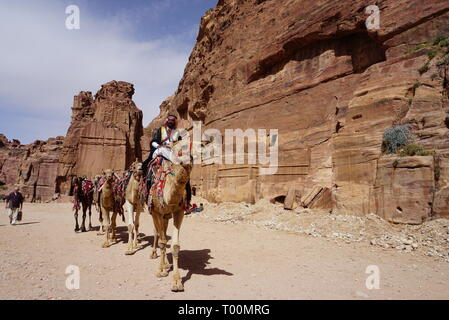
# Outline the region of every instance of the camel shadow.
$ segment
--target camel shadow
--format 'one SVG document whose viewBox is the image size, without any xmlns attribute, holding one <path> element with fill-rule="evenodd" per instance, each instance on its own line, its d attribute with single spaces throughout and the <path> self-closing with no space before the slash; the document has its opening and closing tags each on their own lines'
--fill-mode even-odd
<svg viewBox="0 0 449 320">
<path fill-rule="evenodd" d="M 122 243 L 127 243 L 128 239 L 128 228 L 125 226 L 119 226 L 115 228 L 116 234 L 116 240 L 115 244 Z"/>
<path fill-rule="evenodd" d="M 140 245 L 138 249 L 135 252 L 142 250 L 149 246 L 153 247 L 154 239 L 154 235 L 148 236 L 144 234 L 146 233 L 139 232 L 139 239 Z M 168 241 L 172 238 L 169 236 L 167 236 L 167 241 Z M 170 247 L 169 243 L 168 245 L 167 243 L 167 249 L 171 248 Z M 143 243 L 144 242 L 146 243 Z"/>
<path fill-rule="evenodd" d="M 210 249 L 203 249 L 201 250 L 181 250 L 179 254 L 179 268 L 185 270 L 189 270 L 185 277 L 183 277 L 182 282 L 183 284 L 191 279 L 192 275 L 195 274 L 208 276 L 217 275 L 222 275 L 233 276 L 233 274 L 225 270 L 217 268 L 212 268 L 208 269 L 207 265 L 211 263 L 208 261 L 214 258 L 210 255 L 211 251 Z M 171 253 L 167 253 L 167 257 L 170 263 L 173 261 Z"/>
<path fill-rule="evenodd" d="M 126 226 L 120 226 L 116 227 L 116 241 L 113 245 L 119 244 L 120 243 L 127 244 L 128 242 L 129 235 L 128 234 L 128 227 Z M 137 249 L 132 253 L 132 255 L 146 248 L 147 247 L 152 245 L 154 240 L 154 236 L 146 236 L 145 233 L 139 232 L 139 245 Z"/>
<path fill-rule="evenodd" d="M 140 239 L 141 241 L 145 241 L 148 243 L 144 246 L 152 246 L 154 241 L 154 235 L 148 236 L 147 236 L 143 233 L 140 232 L 139 235 L 140 235 Z M 168 242 L 169 240 L 170 242 L 171 237 L 167 235 L 166 237 Z M 167 244 L 166 247 L 167 249 L 170 248 L 170 244 Z"/>
</svg>

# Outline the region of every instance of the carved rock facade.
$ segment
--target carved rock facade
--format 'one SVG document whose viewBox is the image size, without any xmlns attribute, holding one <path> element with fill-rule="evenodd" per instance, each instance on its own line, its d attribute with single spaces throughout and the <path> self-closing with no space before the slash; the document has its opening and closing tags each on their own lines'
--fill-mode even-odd
<svg viewBox="0 0 449 320">
<path fill-rule="evenodd" d="M 342 1 L 325 0 L 320 2 L 304 0 L 279 1 L 275 0 L 219 0 L 217 7 L 207 12 L 202 19 L 198 38 L 177 91 L 161 107 L 161 114 L 150 124 L 149 129 L 158 127 L 167 113 L 179 114 L 181 126 L 191 129 L 193 121 L 202 121 L 204 129 L 214 128 L 223 133 L 225 129 L 279 129 L 279 167 L 276 175 L 258 175 L 258 165 L 196 164 L 191 181 L 197 193 L 213 201 L 254 201 L 260 198 L 286 196 L 290 189 L 303 196 L 310 194 L 317 187 L 325 191 L 320 197 L 320 206 L 339 213 L 362 215 L 375 212 L 391 221 L 417 223 L 435 216 L 448 216 L 449 176 L 449 135 L 448 64 L 447 47 L 435 47 L 434 42 L 440 36 L 449 37 L 449 2 L 442 0 L 384 0 L 375 2 L 380 10 L 380 30 L 367 30 L 365 9 L 373 2 L 360 0 Z M 383 133 L 396 124 L 409 124 L 416 137 L 416 143 L 433 152 L 433 158 L 399 160 L 399 166 L 394 168 L 390 159 L 383 159 L 382 148 Z M 415 198 L 413 205 L 402 203 Z"/>
</svg>

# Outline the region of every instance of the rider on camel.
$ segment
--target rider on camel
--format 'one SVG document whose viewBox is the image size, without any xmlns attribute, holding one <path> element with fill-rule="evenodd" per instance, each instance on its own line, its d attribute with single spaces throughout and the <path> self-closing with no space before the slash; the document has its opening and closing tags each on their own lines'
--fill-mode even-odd
<svg viewBox="0 0 449 320">
<path fill-rule="evenodd" d="M 158 156 L 160 156 L 169 161 L 173 162 L 172 156 L 172 152 L 171 148 L 174 142 L 178 141 L 182 139 L 177 128 L 177 116 L 170 114 L 166 119 L 163 126 L 154 132 L 150 145 L 150 152 L 148 158 L 143 162 L 143 166 L 144 176 L 146 176 L 148 169 L 149 163 Z M 186 198 L 188 204 L 188 208 L 190 208 L 191 196 L 191 192 L 190 181 L 186 185 Z"/>
</svg>

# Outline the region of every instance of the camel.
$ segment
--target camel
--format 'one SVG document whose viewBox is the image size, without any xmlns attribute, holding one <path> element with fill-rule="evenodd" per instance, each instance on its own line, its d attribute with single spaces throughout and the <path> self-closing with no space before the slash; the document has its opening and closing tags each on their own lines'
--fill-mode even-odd
<svg viewBox="0 0 449 320">
<path fill-rule="evenodd" d="M 85 178 L 81 178 L 75 177 L 72 181 L 73 186 L 74 206 L 73 208 L 75 211 L 74 215 L 76 224 L 75 228 L 75 232 L 81 231 L 82 232 L 86 232 L 85 224 L 86 216 L 87 211 L 89 211 L 89 231 L 92 230 L 91 217 L 92 214 L 91 209 L 93 201 L 93 183 Z M 79 228 L 78 219 L 78 212 L 82 208 L 83 214 L 82 219 L 81 228 Z"/>
<path fill-rule="evenodd" d="M 105 233 L 106 237 L 105 241 L 102 246 L 103 248 L 107 248 L 111 245 L 110 240 L 115 243 L 115 232 L 117 211 L 115 209 L 115 200 L 113 188 L 114 175 L 113 171 L 108 169 L 102 172 L 105 178 L 105 182 L 103 184 L 100 188 L 99 201 L 100 208 L 104 223 Z M 110 216 L 110 212 L 112 212 L 112 219 Z"/>
<path fill-rule="evenodd" d="M 130 170 L 132 174 L 126 187 L 125 200 L 125 209 L 127 214 L 128 224 L 128 246 L 127 250 L 125 254 L 129 255 L 133 254 L 135 249 L 138 247 L 139 221 L 140 213 L 144 211 L 144 202 L 139 194 L 142 178 L 142 163 L 136 161 L 131 165 Z"/>
<path fill-rule="evenodd" d="M 97 235 L 104 235 L 105 231 L 103 223 L 102 213 L 101 210 L 99 200 L 100 190 L 99 192 L 100 185 L 100 181 L 102 177 L 101 175 L 95 175 L 94 180 L 94 204 L 97 211 L 99 215 L 100 226 L 99 231 Z"/>
<path fill-rule="evenodd" d="M 149 196 L 149 211 L 152 216 L 155 230 L 154 240 L 155 244 L 159 241 L 160 255 L 160 261 L 156 275 L 158 277 L 167 277 L 170 266 L 167 262 L 166 252 L 167 238 L 167 231 L 169 220 L 173 217 L 173 224 L 174 228 L 173 232 L 171 249 L 173 258 L 173 276 L 171 290 L 175 292 L 184 290 L 179 271 L 178 266 L 180 247 L 179 234 L 184 215 L 185 196 L 186 192 L 185 187 L 190 178 L 190 174 L 192 169 L 192 165 L 189 157 L 188 161 L 177 161 L 173 163 L 167 160 L 162 161 L 162 168 L 159 175 L 155 177 L 155 182 Z M 162 188 L 162 195 L 156 188 L 161 185 L 160 181 L 164 181 Z M 155 253 L 156 248 L 154 246 L 151 258 L 156 258 Z"/>
</svg>

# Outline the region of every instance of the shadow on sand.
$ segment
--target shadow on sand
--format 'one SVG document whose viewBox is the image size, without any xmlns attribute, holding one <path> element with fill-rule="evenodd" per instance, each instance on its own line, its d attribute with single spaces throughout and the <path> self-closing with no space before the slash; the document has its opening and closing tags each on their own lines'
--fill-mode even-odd
<svg viewBox="0 0 449 320">
<path fill-rule="evenodd" d="M 190 280 L 193 274 L 204 275 L 206 276 L 221 275 L 233 276 L 233 274 L 225 270 L 217 268 L 207 268 L 207 265 L 210 264 L 209 260 L 213 259 L 210 249 L 194 250 L 180 250 L 179 257 L 179 268 L 185 270 L 189 270 L 185 277 L 183 277 L 182 282 L 183 284 L 189 280 Z M 173 261 L 171 253 L 167 253 L 167 258 L 172 265 Z"/>
<path fill-rule="evenodd" d="M 17 221 L 15 225 L 11 225 L 14 226 L 18 226 L 27 225 L 34 224 L 38 224 L 41 222 L 33 222 L 19 223 Z M 6 226 L 11 224 L 2 224 L 4 225 L 0 225 L 1 226 Z"/>
<path fill-rule="evenodd" d="M 154 240 L 154 236 L 147 236 L 143 233 L 139 231 L 139 246 L 132 254 L 132 255 L 139 251 L 143 250 L 144 249 L 149 246 L 152 246 Z M 120 243 L 127 244 L 129 235 L 128 234 L 128 230 L 127 226 L 118 226 L 120 227 L 116 227 L 116 241 L 113 245 L 119 244 Z M 170 239 L 170 237 L 167 238 Z"/>
<path fill-rule="evenodd" d="M 210 260 L 213 259 L 210 249 L 203 249 L 199 250 L 181 250 L 179 258 L 179 268 L 188 271 L 186 275 L 182 280 L 183 284 L 191 279 L 192 275 L 195 274 L 208 276 L 219 275 L 233 276 L 233 274 L 225 270 L 218 268 L 206 268 L 210 264 Z M 140 246 L 133 254 L 146 248 L 153 245 L 154 235 L 146 235 L 140 232 L 139 234 Z M 116 227 L 116 238 L 117 240 L 113 245 L 120 243 L 128 243 L 128 228 L 125 226 Z M 169 250 L 171 245 L 167 244 L 167 258 L 169 263 L 173 264 L 172 254 Z M 167 235 L 168 242 L 172 238 Z M 95 227 L 93 230 L 99 230 L 99 227 Z M 158 249 L 158 259 L 160 252 Z"/>
</svg>

